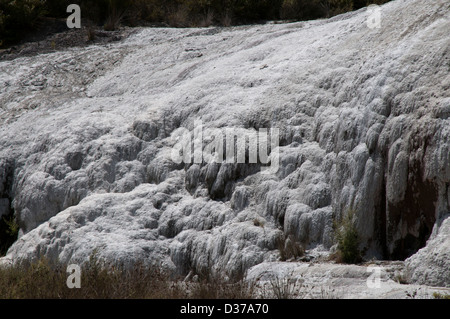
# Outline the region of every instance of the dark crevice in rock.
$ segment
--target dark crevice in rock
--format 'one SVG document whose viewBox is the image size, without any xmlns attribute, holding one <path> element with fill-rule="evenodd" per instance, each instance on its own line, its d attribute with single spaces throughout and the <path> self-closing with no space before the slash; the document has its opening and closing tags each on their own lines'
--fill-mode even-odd
<svg viewBox="0 0 450 319">
<path fill-rule="evenodd" d="M 15 212 L 12 205 L 13 197 L 13 188 L 15 165 L 14 160 L 8 159 L 4 161 L 0 161 L 0 256 L 4 255 L 12 244 L 17 240 L 17 235 L 16 230 L 12 229 L 15 222 Z"/>
<path fill-rule="evenodd" d="M 389 258 L 396 260 L 403 260 L 409 257 L 425 246 L 436 221 L 436 205 L 438 198 L 438 188 L 434 181 L 426 179 L 424 171 L 425 163 L 424 155 L 431 144 L 431 140 L 432 136 L 424 136 L 419 130 L 413 133 L 410 142 L 410 148 L 414 150 L 411 152 L 408 170 L 408 177 L 407 186 L 404 198 L 400 203 L 387 203 L 388 212 L 387 239 L 390 244 Z"/>
<path fill-rule="evenodd" d="M 409 137 L 407 149 L 408 149 L 407 180 L 403 198 L 398 203 L 390 202 L 388 194 L 388 176 L 384 175 L 382 180 L 381 191 L 378 202 L 375 207 L 375 214 L 374 237 L 377 241 L 377 248 L 383 259 L 390 260 L 404 260 L 414 254 L 425 245 L 430 236 L 436 221 L 436 206 L 438 198 L 438 188 L 435 181 L 426 179 L 424 170 L 425 166 L 425 156 L 428 147 L 432 146 L 433 130 L 425 132 L 420 128 L 416 128 Z M 376 153 L 380 152 L 387 175 L 388 173 L 388 148 L 380 148 Z"/>
<path fill-rule="evenodd" d="M 393 237 L 395 233 L 400 232 L 401 238 L 396 240 L 390 253 L 390 259 L 397 260 L 403 260 L 409 257 L 425 246 L 428 239 L 431 234 L 436 219 L 435 212 L 436 208 L 435 205 L 438 195 L 437 189 L 433 183 L 426 181 L 422 181 L 420 175 L 413 174 L 412 178 L 409 182 L 404 201 L 396 205 L 388 204 L 389 212 L 388 239 Z M 406 224 L 406 234 L 404 228 Z"/>
<path fill-rule="evenodd" d="M 149 142 L 153 140 L 158 137 L 159 133 L 159 127 L 155 122 L 151 121 L 146 121 L 138 120 L 133 123 L 131 130 L 134 136 L 144 141 Z"/>
<path fill-rule="evenodd" d="M 73 171 L 75 171 L 81 169 L 84 158 L 84 154 L 81 152 L 68 152 L 70 153 L 66 154 L 66 161 L 67 163 Z"/>
<path fill-rule="evenodd" d="M 383 259 L 386 259 L 388 256 L 388 249 L 386 239 L 387 241 L 386 234 L 386 222 L 387 224 L 386 217 L 386 182 L 383 177 L 382 185 L 382 189 L 379 201 L 375 208 L 375 225 L 374 233 L 377 240 L 380 251 Z"/>
</svg>

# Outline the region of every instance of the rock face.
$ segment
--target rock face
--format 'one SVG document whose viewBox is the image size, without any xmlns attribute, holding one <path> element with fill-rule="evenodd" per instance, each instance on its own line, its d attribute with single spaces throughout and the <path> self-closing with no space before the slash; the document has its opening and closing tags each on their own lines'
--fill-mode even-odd
<svg viewBox="0 0 450 319">
<path fill-rule="evenodd" d="M 251 282 L 256 282 L 257 290 L 262 298 L 278 298 L 282 296 L 286 298 L 299 299 L 409 299 L 434 299 L 433 294 L 449 295 L 450 289 L 441 287 L 432 287 L 420 285 L 407 285 L 399 283 L 397 278 L 403 274 L 403 262 L 380 262 L 363 265 L 344 265 L 325 263 L 302 263 L 292 262 L 286 263 L 274 262 L 256 265 L 249 270 L 246 279 Z"/>
<path fill-rule="evenodd" d="M 41 255 L 67 262 L 84 261 L 94 251 L 112 261 L 160 263 L 178 273 L 222 271 L 236 277 L 254 265 L 279 259 L 279 245 L 289 236 L 307 248 L 326 251 L 333 246 L 333 222 L 351 210 L 355 211 L 362 249 L 367 258 L 405 259 L 424 247 L 439 219 L 450 211 L 450 6 L 448 1 L 408 1 L 396 0 L 381 7 L 381 26 L 369 29 L 367 22 L 370 18 L 365 9 L 322 21 L 227 28 L 187 29 L 144 29 L 120 43 L 76 49 L 0 62 L 0 214 L 14 212 L 20 226 L 20 238 L 9 250 L 6 260 L 34 259 Z M 204 126 L 203 148 L 211 137 L 207 130 L 243 132 L 279 129 L 278 171 L 263 172 L 264 161 L 240 163 L 176 162 L 171 155 L 182 130 L 194 133 L 199 120 Z M 429 247 L 411 259 L 412 280 L 448 286 L 449 278 L 442 277 L 442 267 L 447 267 L 449 229 L 444 222 Z M 425 279 L 419 276 L 421 255 L 433 269 Z M 440 252 L 429 260 L 427 250 Z"/>
<path fill-rule="evenodd" d="M 423 248 L 417 253 L 406 260 L 407 274 L 409 280 L 420 284 L 427 284 L 435 286 L 443 286 L 450 287 L 450 281 L 449 283 L 450 273 L 450 216 L 447 215 L 438 222 L 436 224 L 432 234 L 425 248 Z"/>
</svg>

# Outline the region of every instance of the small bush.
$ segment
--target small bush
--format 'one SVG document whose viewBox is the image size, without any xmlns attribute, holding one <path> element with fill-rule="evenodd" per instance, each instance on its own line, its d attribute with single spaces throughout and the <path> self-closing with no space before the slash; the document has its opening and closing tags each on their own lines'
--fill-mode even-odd
<svg viewBox="0 0 450 319">
<path fill-rule="evenodd" d="M 189 14 L 189 10 L 187 6 L 177 6 L 176 8 L 172 9 L 168 16 L 168 21 L 171 26 L 178 27 L 187 27 L 191 25 L 191 22 Z"/>
<path fill-rule="evenodd" d="M 87 40 L 90 42 L 95 41 L 96 37 L 96 33 L 94 28 L 91 26 L 89 27 L 88 27 L 86 31 L 87 35 Z"/>
<path fill-rule="evenodd" d="M 13 1 L 7 0 L 0 0 L 0 39 L 1 45 L 8 45 L 17 41 L 23 37 L 29 30 L 35 28 L 38 21 L 41 18 L 45 15 L 45 1 L 35 0 L 17 0 Z"/>
<path fill-rule="evenodd" d="M 254 218 L 253 223 L 253 225 L 257 227 L 262 227 L 263 229 L 265 225 L 265 221 L 258 218 Z"/>
<path fill-rule="evenodd" d="M 441 299 L 450 300 L 450 294 L 443 294 L 436 292 L 433 293 L 433 298 L 436 299 Z"/>
<path fill-rule="evenodd" d="M 409 283 L 405 275 L 403 274 L 397 274 L 395 277 L 396 282 L 400 284 L 409 284 Z"/>
<path fill-rule="evenodd" d="M 270 297 L 277 299 L 293 299 L 295 295 L 295 292 L 300 291 L 302 287 L 302 282 L 291 278 L 289 276 L 286 278 L 282 278 L 276 277 L 270 280 L 270 285 L 272 296 Z"/>
<path fill-rule="evenodd" d="M 339 223 L 334 223 L 335 237 L 337 244 L 337 261 L 340 262 L 350 264 L 357 263 L 361 261 L 361 253 L 359 249 L 359 237 L 358 232 L 355 225 L 355 212 L 351 209 L 342 219 Z"/>
<path fill-rule="evenodd" d="M 0 256 L 5 255 L 10 246 L 17 240 L 18 235 L 19 227 L 15 220 L 14 216 L 5 216 L 0 219 Z"/>
<path fill-rule="evenodd" d="M 227 11 L 222 16 L 221 21 L 220 19 L 220 24 L 225 27 L 229 27 L 232 26 L 233 22 L 232 14 L 231 13 Z"/>
<path fill-rule="evenodd" d="M 214 13 L 210 8 L 205 14 L 202 20 L 201 21 L 199 26 L 202 27 L 208 27 L 212 25 L 213 25 L 214 21 Z"/>
<path fill-rule="evenodd" d="M 290 234 L 287 238 L 283 235 L 281 239 L 279 240 L 278 249 L 280 253 L 280 257 L 281 261 L 285 261 L 287 260 L 294 259 L 294 260 L 300 257 L 304 256 L 305 251 L 302 245 L 296 241 L 294 237 Z"/>
</svg>

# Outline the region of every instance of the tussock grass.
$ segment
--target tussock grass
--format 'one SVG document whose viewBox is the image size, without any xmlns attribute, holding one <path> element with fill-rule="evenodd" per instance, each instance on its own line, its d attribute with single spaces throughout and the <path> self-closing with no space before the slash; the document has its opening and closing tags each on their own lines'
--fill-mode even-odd
<svg viewBox="0 0 450 319">
<path fill-rule="evenodd" d="M 300 257 L 303 257 L 305 253 L 305 249 L 304 248 L 300 243 L 295 240 L 294 236 L 290 235 L 286 237 L 286 236 L 283 235 L 279 241 L 278 244 L 278 248 L 280 255 L 280 260 L 283 261 L 291 260 L 295 260 Z"/>
<path fill-rule="evenodd" d="M 253 285 L 249 284 L 242 280 L 231 283 L 219 277 L 209 276 L 209 280 L 193 281 L 184 281 L 180 278 L 173 278 L 156 267 L 137 265 L 130 267 L 104 265 L 94 254 L 88 262 L 81 266 L 81 287 L 69 289 L 67 285 L 67 281 L 71 273 L 66 273 L 67 265 L 52 263 L 47 258 L 42 258 L 35 262 L 5 267 L 0 267 L 0 299 L 194 299 L 253 299 Z"/>
</svg>

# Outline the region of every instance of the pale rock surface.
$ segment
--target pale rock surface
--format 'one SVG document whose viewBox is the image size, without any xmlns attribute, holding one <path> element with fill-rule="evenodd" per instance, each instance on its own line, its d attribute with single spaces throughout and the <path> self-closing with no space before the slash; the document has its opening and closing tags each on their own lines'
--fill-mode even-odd
<svg viewBox="0 0 450 319">
<path fill-rule="evenodd" d="M 450 281 L 449 283 L 450 273 L 450 216 L 447 215 L 435 225 L 433 232 L 425 247 L 405 261 L 408 280 L 421 284 L 427 284 L 435 286 L 439 286 L 450 287 Z"/>
<path fill-rule="evenodd" d="M 290 235 L 308 249 L 328 251 L 333 245 L 333 222 L 354 208 L 365 257 L 405 259 L 424 246 L 434 227 L 435 231 L 428 246 L 408 261 L 414 283 L 448 285 L 448 221 L 439 226 L 435 222 L 450 211 L 450 10 L 448 1 L 397 0 L 382 6 L 381 29 L 370 29 L 367 25 L 368 14 L 365 9 L 320 21 L 225 28 L 186 29 L 144 28 L 120 43 L 93 46 L 0 62 L 0 215 L 15 213 L 20 225 L 20 238 L 10 249 L 3 263 L 36 258 L 42 255 L 65 262 L 82 262 L 95 252 L 107 260 L 128 263 L 138 260 L 158 264 L 185 276 L 190 272 L 223 271 L 239 276 L 255 265 L 277 261 L 280 240 Z M 182 127 L 192 132 L 198 119 L 207 128 L 226 128 L 247 129 L 276 128 L 280 129 L 279 170 L 273 174 L 260 173 L 261 164 L 176 164 L 170 157 L 177 133 Z M 424 278 L 420 267 L 426 264 L 430 269 Z"/>
<path fill-rule="evenodd" d="M 404 267 L 402 262 L 376 262 L 363 265 L 342 265 L 330 263 L 299 263 L 295 262 L 287 263 L 274 262 L 272 263 L 263 263 L 253 267 L 249 270 L 245 280 L 251 283 L 256 283 L 255 289 L 261 298 L 278 298 L 282 297 L 293 299 L 435 299 L 435 294 L 446 295 L 450 294 L 450 288 L 436 287 L 414 284 L 403 284 L 398 281 L 404 274 Z"/>
</svg>

